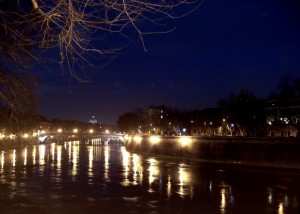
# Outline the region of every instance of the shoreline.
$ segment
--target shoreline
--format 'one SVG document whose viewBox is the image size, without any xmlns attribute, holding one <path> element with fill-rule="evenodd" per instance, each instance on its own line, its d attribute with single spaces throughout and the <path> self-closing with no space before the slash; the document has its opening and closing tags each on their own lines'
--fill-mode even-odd
<svg viewBox="0 0 300 214">
<path fill-rule="evenodd" d="M 18 149 L 23 148 L 29 145 L 39 144 L 37 143 L 39 142 L 35 142 L 35 139 L 14 139 L 12 140 L 1 140 L 0 143 L 0 151 L 4 151 Z"/>
<path fill-rule="evenodd" d="M 188 136 L 178 137 L 160 137 L 159 143 L 154 143 L 149 140 L 149 136 L 144 136 L 139 139 L 139 143 L 134 137 L 130 137 L 126 140 L 125 145 L 126 150 L 134 153 L 162 158 L 166 158 L 175 160 L 191 162 L 198 162 L 208 164 L 219 164 L 240 167 L 256 167 L 273 169 L 278 168 L 290 170 L 291 169 L 300 170 L 300 138 L 259 138 L 237 137 L 192 137 Z M 182 139 L 186 139 L 185 145 L 182 144 Z"/>
</svg>

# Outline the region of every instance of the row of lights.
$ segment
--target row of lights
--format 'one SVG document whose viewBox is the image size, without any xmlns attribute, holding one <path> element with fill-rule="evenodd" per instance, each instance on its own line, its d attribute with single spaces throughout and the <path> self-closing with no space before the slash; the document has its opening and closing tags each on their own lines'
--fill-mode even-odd
<svg viewBox="0 0 300 214">
<path fill-rule="evenodd" d="M 25 133 L 21 136 L 24 138 L 35 137 L 39 135 L 40 134 L 46 134 L 46 131 L 44 130 L 40 130 L 37 132 L 35 132 L 31 135 L 27 133 Z M 8 138 L 13 139 L 17 136 L 14 134 L 5 135 L 4 133 L 0 133 L 0 140 L 5 139 L 3 138 Z M 58 129 L 57 130 L 58 133 L 62 133 L 64 131 L 60 128 Z M 78 133 L 78 129 L 76 127 L 74 130 L 73 128 L 73 133 Z M 89 131 L 90 134 L 93 134 L 95 130 L 91 129 Z M 110 132 L 107 128 L 107 130 L 105 130 L 105 134 L 110 134 Z"/>
<path fill-rule="evenodd" d="M 17 137 L 16 136 L 15 134 L 4 135 L 6 134 L 0 133 L 0 140 L 4 139 L 5 138 L 13 139 Z M 23 133 L 25 134 L 21 135 L 21 137 L 26 139 L 27 138 L 32 137 L 36 137 L 37 135 L 37 133 L 34 133 L 31 135 L 27 133 Z"/>
<path fill-rule="evenodd" d="M 177 138 L 177 140 L 183 147 L 191 145 L 192 141 L 192 138 L 189 136 L 181 136 Z M 133 139 L 134 142 L 138 144 L 140 144 L 142 141 L 143 137 L 136 135 L 132 137 L 127 135 L 125 136 L 125 140 L 131 141 Z M 161 137 L 157 135 L 153 135 L 149 137 L 149 141 L 152 145 L 159 144 L 161 141 Z"/>
<path fill-rule="evenodd" d="M 58 133 L 62 133 L 63 132 L 61 128 L 57 129 L 57 131 Z M 76 128 L 74 128 L 73 131 L 73 133 L 78 133 L 78 129 Z M 110 134 L 110 132 L 107 128 L 107 130 L 105 130 L 105 134 Z M 94 133 L 94 130 L 92 129 L 90 129 L 89 132 L 89 133 L 93 134 L 91 133 Z"/>
</svg>

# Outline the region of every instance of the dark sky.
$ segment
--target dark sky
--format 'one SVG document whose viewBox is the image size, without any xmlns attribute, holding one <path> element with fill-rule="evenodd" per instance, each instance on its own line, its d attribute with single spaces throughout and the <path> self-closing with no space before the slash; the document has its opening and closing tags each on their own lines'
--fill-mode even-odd
<svg viewBox="0 0 300 214">
<path fill-rule="evenodd" d="M 214 107 L 219 99 L 227 97 L 229 92 L 238 92 L 242 89 L 251 90 L 258 98 L 266 98 L 272 89 L 276 89 L 276 84 L 284 75 L 299 76 L 300 66 L 300 3 L 296 0 L 252 0 L 248 1 L 234 0 L 206 0 L 198 10 L 188 16 L 170 23 L 171 27 L 176 24 L 176 30 L 168 34 L 147 36 L 145 41 L 148 52 L 144 51 L 141 43 L 130 43 L 116 59 L 109 64 L 101 68 L 85 66 L 85 70 L 90 78 L 90 83 L 69 82 L 66 77 L 56 76 L 48 72 L 44 72 L 40 75 L 42 79 L 40 93 L 41 98 L 40 107 L 41 113 L 48 118 L 71 119 L 88 121 L 93 114 L 101 123 L 115 123 L 118 117 L 125 112 L 138 108 L 146 109 L 150 106 L 166 105 L 170 107 L 190 110 Z"/>
</svg>

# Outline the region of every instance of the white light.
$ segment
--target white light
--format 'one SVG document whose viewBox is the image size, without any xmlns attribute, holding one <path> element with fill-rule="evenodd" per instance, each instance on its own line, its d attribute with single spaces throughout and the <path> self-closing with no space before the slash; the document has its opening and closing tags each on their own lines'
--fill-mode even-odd
<svg viewBox="0 0 300 214">
<path fill-rule="evenodd" d="M 140 136 L 134 136 L 133 140 L 137 143 L 139 143 L 137 144 L 141 143 L 142 139 L 142 137 Z"/>
<path fill-rule="evenodd" d="M 160 137 L 158 136 L 150 136 L 150 138 L 149 139 L 152 144 L 156 144 L 160 142 Z"/>
<path fill-rule="evenodd" d="M 182 146 L 186 146 L 190 145 L 192 141 L 191 137 L 185 136 L 179 138 L 179 142 L 180 142 Z"/>
</svg>

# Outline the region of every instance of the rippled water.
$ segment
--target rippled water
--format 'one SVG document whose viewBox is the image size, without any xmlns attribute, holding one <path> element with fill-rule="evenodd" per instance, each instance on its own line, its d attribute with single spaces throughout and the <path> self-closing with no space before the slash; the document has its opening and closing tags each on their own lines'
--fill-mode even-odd
<svg viewBox="0 0 300 214">
<path fill-rule="evenodd" d="M 69 142 L 62 145 L 55 144 L 30 146 L 21 150 L 0 151 L 0 213 L 87 213 L 204 213 L 276 213 L 280 214 L 289 213 L 300 213 L 300 173 L 296 171 L 284 171 L 276 169 L 271 170 L 234 168 L 229 166 L 210 165 L 198 163 L 176 162 L 169 160 L 163 160 L 152 157 L 145 157 L 127 152 L 125 147 L 97 145 L 98 140 L 94 140 L 92 145 L 81 145 L 77 142 Z"/>
</svg>

